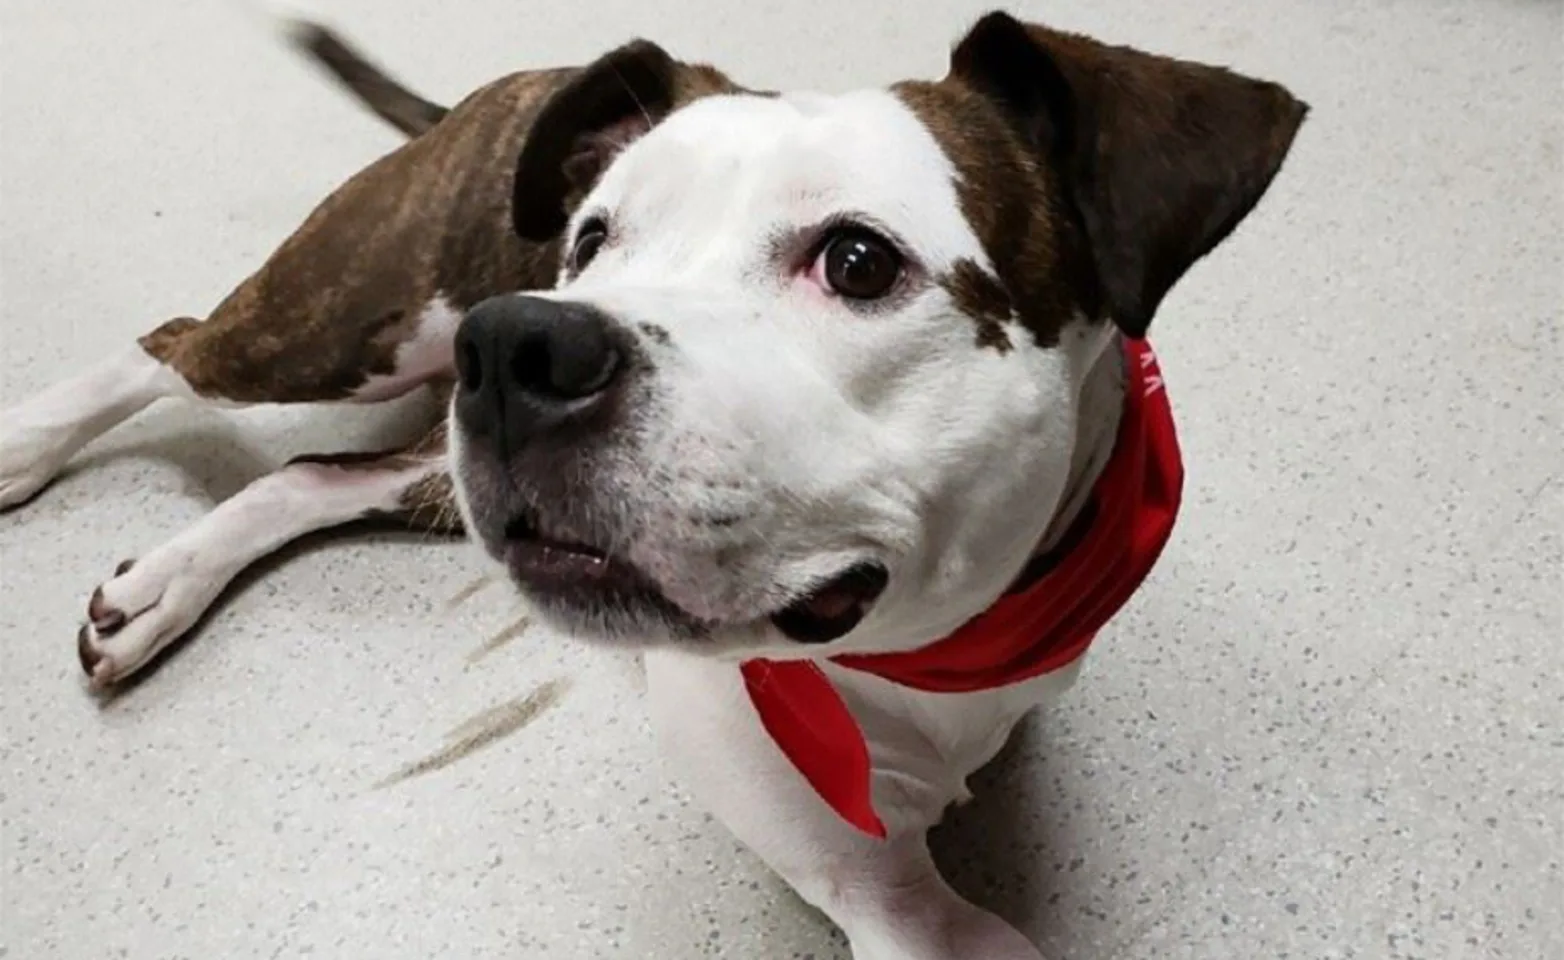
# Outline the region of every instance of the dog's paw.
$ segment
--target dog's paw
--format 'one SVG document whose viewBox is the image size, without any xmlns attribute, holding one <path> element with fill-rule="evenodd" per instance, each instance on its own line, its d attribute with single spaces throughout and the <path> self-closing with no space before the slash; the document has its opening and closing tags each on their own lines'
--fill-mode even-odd
<svg viewBox="0 0 1564 960">
<path fill-rule="evenodd" d="M 77 650 L 80 663 L 93 687 L 101 689 L 127 678 L 193 627 L 227 582 L 227 578 L 201 568 L 197 557 L 184 551 L 164 549 L 137 562 L 125 561 L 117 568 L 115 576 L 94 590 L 88 605 L 87 620 L 78 633 Z"/>
<path fill-rule="evenodd" d="M 0 425 L 0 510 L 12 508 L 28 501 L 52 480 L 64 465 L 58 444 L 48 431 L 34 430 Z"/>
</svg>

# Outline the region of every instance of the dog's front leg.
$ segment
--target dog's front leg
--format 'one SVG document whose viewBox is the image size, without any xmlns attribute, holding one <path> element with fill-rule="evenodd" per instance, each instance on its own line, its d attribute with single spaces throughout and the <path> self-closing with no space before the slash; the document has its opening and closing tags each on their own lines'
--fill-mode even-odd
<svg viewBox="0 0 1564 960">
<path fill-rule="evenodd" d="M 926 846 L 927 823 L 897 825 L 894 815 L 886 817 L 892 834 L 886 841 L 863 835 L 844 822 L 822 801 L 766 734 L 746 694 L 737 665 L 666 650 L 646 655 L 650 710 L 662 749 L 681 771 L 695 797 L 798 892 L 843 929 L 858 960 L 1043 960 L 1038 952 L 1016 929 L 958 896 L 938 873 Z"/>
</svg>

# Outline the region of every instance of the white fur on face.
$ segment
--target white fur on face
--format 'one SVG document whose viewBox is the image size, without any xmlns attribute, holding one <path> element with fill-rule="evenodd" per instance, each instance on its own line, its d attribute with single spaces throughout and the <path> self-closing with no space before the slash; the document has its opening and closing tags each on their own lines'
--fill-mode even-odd
<svg viewBox="0 0 1564 960">
<path fill-rule="evenodd" d="M 686 611 L 703 620 L 735 624 L 765 616 L 860 561 L 879 561 L 891 572 L 890 584 L 866 620 L 843 641 L 806 650 L 783 642 L 770 652 L 783 656 L 916 647 L 949 632 L 994 600 L 1025 562 L 1061 498 L 1074 440 L 1078 381 L 1089 363 L 1083 338 L 1066 333 L 1059 348 L 1041 350 L 1019 331 L 1009 352 L 978 347 L 975 324 L 936 281 L 963 258 L 989 270 L 988 256 L 960 210 L 952 164 L 917 117 L 888 91 L 841 95 L 731 96 L 701 100 L 673 115 L 620 155 L 578 209 L 571 231 L 592 216 L 607 220 L 610 238 L 588 267 L 548 296 L 594 304 L 645 337 L 655 371 L 634 440 L 592 473 L 598 494 L 634 519 L 619 549 Z M 836 298 L 808 279 L 809 249 L 821 224 L 838 219 L 866 224 L 897 242 L 910 259 L 906 284 L 886 301 L 864 307 Z"/>
</svg>

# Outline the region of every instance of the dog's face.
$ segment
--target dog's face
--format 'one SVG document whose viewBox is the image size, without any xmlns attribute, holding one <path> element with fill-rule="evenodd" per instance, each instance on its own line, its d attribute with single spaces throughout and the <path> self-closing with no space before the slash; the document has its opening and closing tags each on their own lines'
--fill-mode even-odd
<svg viewBox="0 0 1564 960">
<path fill-rule="evenodd" d="M 1120 330 L 1140 336 L 1166 289 L 1246 213 L 1275 174 L 1303 111 L 1281 88 L 1042 31 L 995 14 L 958 46 L 947 80 L 837 96 L 728 93 L 677 104 L 677 66 L 648 44 L 619 51 L 581 76 L 554 116 L 541 117 L 518 170 L 517 229 L 539 239 L 563 228 L 561 276 L 555 290 L 497 298 L 477 306 L 459 334 L 452 459 L 469 528 L 547 617 L 586 636 L 686 643 L 717 653 L 801 656 L 915 648 L 951 631 L 1002 593 L 1035 548 L 1063 496 L 1077 433 L 1081 382 Z M 1124 119 L 1090 90 L 1104 65 L 1124 70 L 1131 94 L 1171 97 L 1172 110 Z M 1181 110 L 1219 93 L 1193 131 Z M 1099 152 L 1185 151 L 1151 160 Z"/>
</svg>

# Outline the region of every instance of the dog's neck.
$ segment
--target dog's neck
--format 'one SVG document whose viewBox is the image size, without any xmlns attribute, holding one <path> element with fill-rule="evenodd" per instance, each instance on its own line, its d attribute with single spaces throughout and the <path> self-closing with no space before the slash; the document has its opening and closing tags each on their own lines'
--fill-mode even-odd
<svg viewBox="0 0 1564 960">
<path fill-rule="evenodd" d="M 1124 355 L 1117 334 L 1106 338 L 1106 344 L 1097 354 L 1082 382 L 1079 407 L 1080 419 L 1066 487 L 1057 509 L 1034 553 L 1034 557 L 1046 554 L 1058 547 L 1069 532 L 1090 500 L 1091 493 L 1101 472 L 1114 452 L 1123 408 L 1126 376 Z"/>
</svg>

